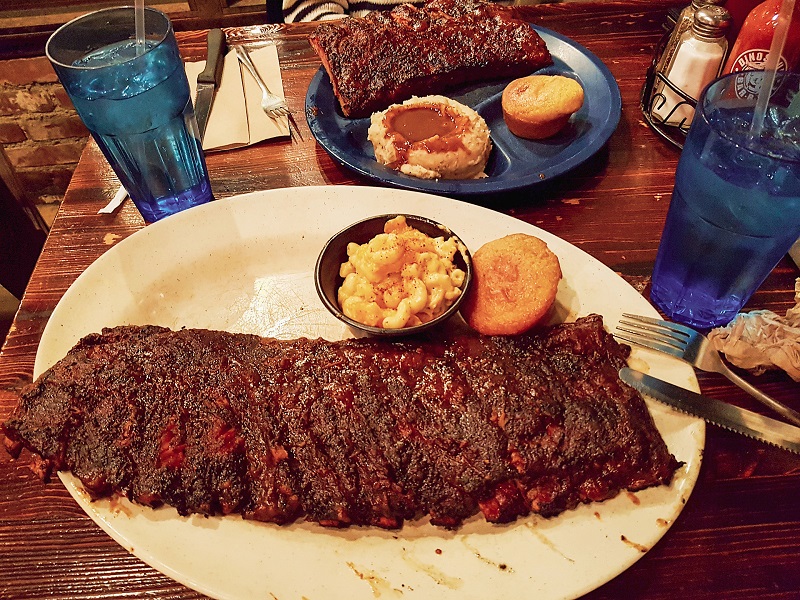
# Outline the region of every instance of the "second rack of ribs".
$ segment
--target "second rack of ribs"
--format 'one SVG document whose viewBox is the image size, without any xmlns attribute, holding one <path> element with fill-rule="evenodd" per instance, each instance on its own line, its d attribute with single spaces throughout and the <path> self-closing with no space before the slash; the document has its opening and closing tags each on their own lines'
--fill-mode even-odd
<svg viewBox="0 0 800 600">
<path fill-rule="evenodd" d="M 527 75 L 553 63 L 552 58 L 544 41 L 528 23 L 514 17 L 512 13 L 491 3 L 478 0 L 431 0 L 420 7 L 409 4 L 400 5 L 389 11 L 375 11 L 364 17 L 352 17 L 324 23 L 311 34 L 309 41 L 321 60 L 330 78 L 333 91 L 345 117 L 360 118 L 412 97 L 442 93 L 468 83 L 491 81 Z"/>
</svg>

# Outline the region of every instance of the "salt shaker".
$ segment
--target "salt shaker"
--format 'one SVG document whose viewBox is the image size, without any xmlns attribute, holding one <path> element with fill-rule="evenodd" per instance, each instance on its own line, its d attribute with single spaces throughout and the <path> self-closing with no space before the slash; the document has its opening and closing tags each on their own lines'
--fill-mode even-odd
<svg viewBox="0 0 800 600">
<path fill-rule="evenodd" d="M 707 5 L 695 10 L 692 26 L 679 37 L 674 53 L 669 61 L 660 72 L 664 79 L 696 102 L 703 88 L 720 74 L 728 46 L 725 33 L 730 23 L 730 14 L 723 6 Z M 670 125 L 689 126 L 694 115 L 694 107 L 664 81 L 659 78 L 655 84 L 651 101 L 651 113 L 657 120 Z"/>
<path fill-rule="evenodd" d="M 673 57 L 677 48 L 681 38 L 686 31 L 690 30 L 697 10 L 705 6 L 721 4 L 727 0 L 692 0 L 691 4 L 683 8 L 678 17 L 675 25 L 656 64 L 655 68 L 657 72 L 663 72 Z"/>
</svg>

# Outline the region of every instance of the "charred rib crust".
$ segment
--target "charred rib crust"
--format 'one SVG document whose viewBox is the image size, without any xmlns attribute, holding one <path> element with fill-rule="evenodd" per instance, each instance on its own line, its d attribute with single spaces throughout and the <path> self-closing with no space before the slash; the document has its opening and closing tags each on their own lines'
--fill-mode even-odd
<svg viewBox="0 0 800 600">
<path fill-rule="evenodd" d="M 247 518 L 286 524 L 300 517 L 328 526 L 371 525 L 396 529 L 406 520 L 428 515 L 434 524 L 452 529 L 480 510 L 488 521 L 507 522 L 533 511 L 549 517 L 582 503 L 610 498 L 623 489 L 635 490 L 669 482 L 678 464 L 664 444 L 641 397 L 617 378 L 629 350 L 604 331 L 601 317 L 595 315 L 518 338 L 487 337 L 462 331 L 437 339 L 417 339 L 394 343 L 366 339 L 337 342 L 303 339 L 284 341 L 206 330 L 173 331 L 155 326 L 114 328 L 83 338 L 68 355 L 23 391 L 16 411 L 3 426 L 11 451 L 26 447 L 38 456 L 41 476 L 53 469 L 71 470 L 95 498 L 119 493 L 147 506 L 170 504 L 182 514 L 241 514 Z"/>
<path fill-rule="evenodd" d="M 344 115 L 353 118 L 363 117 L 415 95 L 437 94 L 463 84 L 527 75 L 553 62 L 543 40 L 527 23 L 490 4 L 472 0 L 432 0 L 421 7 L 405 4 L 388 11 L 375 11 L 363 18 L 352 17 L 333 23 L 322 24 L 310 37 L 310 43 L 319 56 L 328 74 Z"/>
</svg>

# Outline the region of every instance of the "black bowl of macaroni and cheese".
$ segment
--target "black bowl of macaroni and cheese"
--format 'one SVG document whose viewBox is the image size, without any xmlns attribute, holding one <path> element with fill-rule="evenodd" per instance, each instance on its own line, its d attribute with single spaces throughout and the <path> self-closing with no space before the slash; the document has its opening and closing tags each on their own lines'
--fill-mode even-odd
<svg viewBox="0 0 800 600">
<path fill-rule="evenodd" d="M 324 246 L 317 260 L 315 271 L 315 286 L 321 301 L 334 316 L 348 325 L 355 333 L 376 336 L 401 336 L 415 334 L 442 323 L 457 313 L 472 280 L 472 263 L 469 251 L 457 235 L 445 226 L 425 217 L 410 215 L 385 214 L 371 217 L 353 224 L 333 236 Z"/>
</svg>

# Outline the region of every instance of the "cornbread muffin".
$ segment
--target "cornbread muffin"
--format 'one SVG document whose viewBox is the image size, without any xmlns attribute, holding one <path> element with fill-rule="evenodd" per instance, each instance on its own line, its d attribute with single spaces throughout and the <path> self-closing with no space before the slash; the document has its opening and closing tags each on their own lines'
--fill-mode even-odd
<svg viewBox="0 0 800 600">
<path fill-rule="evenodd" d="M 582 107 L 584 99 L 583 87 L 576 81 L 567 77 L 556 75 L 533 75 L 511 81 L 503 91 L 501 104 L 505 121 L 509 129 L 514 135 L 528 139 L 543 139 L 554 135 L 563 129 L 572 115 Z"/>
<path fill-rule="evenodd" d="M 424 179 L 473 179 L 485 177 L 484 169 L 491 150 L 491 144 L 488 127 L 484 119 L 473 109 L 446 97 L 433 95 L 424 97 L 416 97 L 373 114 L 368 132 L 368 139 L 372 143 L 377 161 L 405 174 Z"/>
<path fill-rule="evenodd" d="M 460 309 L 463 318 L 474 330 L 487 335 L 515 335 L 528 330 L 545 317 L 555 300 L 558 285 L 562 275 L 558 258 L 540 238 L 521 233 L 510 235 L 484 244 L 473 255 L 473 280 L 471 288 Z"/>
</svg>

